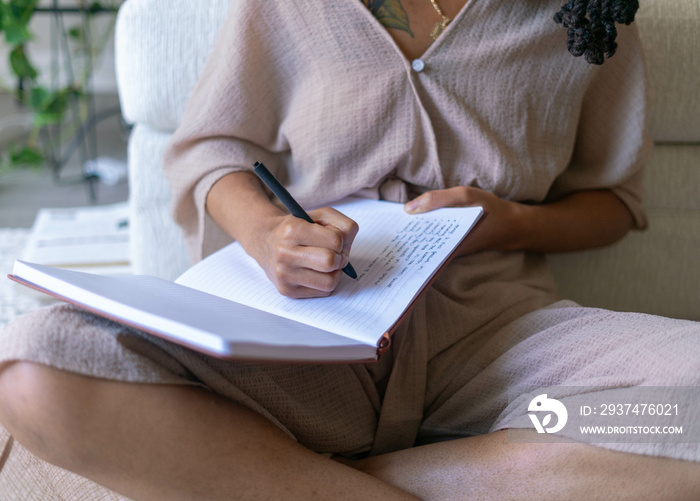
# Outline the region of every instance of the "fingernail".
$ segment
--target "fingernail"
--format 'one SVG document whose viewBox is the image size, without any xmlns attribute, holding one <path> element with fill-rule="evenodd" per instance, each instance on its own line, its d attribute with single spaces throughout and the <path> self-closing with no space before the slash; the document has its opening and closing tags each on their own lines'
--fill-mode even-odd
<svg viewBox="0 0 700 501">
<path fill-rule="evenodd" d="M 421 208 L 421 202 L 419 199 L 415 199 L 405 204 L 405 211 L 411 213 L 419 212 Z"/>
</svg>

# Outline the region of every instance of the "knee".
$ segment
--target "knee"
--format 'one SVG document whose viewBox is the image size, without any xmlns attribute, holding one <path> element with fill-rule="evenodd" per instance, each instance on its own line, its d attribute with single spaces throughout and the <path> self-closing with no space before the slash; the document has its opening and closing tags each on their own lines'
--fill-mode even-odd
<svg viewBox="0 0 700 501">
<path fill-rule="evenodd" d="M 52 463 L 65 466 L 79 459 L 81 455 L 81 429 L 83 425 L 79 410 L 73 405 L 75 396 L 71 394 L 70 388 L 61 379 L 61 372 L 42 365 L 26 362 L 13 362 L 0 367 L 0 422 L 22 445 L 41 458 Z"/>
</svg>

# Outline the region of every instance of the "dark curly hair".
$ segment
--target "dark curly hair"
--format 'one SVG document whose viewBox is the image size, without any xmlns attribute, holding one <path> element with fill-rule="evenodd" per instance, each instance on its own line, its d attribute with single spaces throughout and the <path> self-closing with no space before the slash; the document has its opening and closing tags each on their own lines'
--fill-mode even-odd
<svg viewBox="0 0 700 501">
<path fill-rule="evenodd" d="M 554 20 L 568 29 L 568 35 L 567 46 L 570 53 L 577 57 L 583 55 L 589 63 L 598 65 L 603 64 L 604 60 L 613 56 L 617 47 L 616 39 L 617 35 L 616 23 L 628 25 L 632 23 L 639 6 L 638 0 L 569 0 L 554 16 Z"/>
</svg>

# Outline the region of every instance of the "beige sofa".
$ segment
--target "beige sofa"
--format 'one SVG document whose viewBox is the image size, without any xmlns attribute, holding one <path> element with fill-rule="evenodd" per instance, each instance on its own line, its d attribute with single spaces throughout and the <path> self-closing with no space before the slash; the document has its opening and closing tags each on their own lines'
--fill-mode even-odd
<svg viewBox="0 0 700 501">
<path fill-rule="evenodd" d="M 648 56 L 653 108 L 650 128 L 657 144 L 646 175 L 647 203 L 651 226 L 647 232 L 635 232 L 617 245 L 605 249 L 550 257 L 562 294 L 587 305 L 637 311 L 700 320 L 700 58 L 700 3 L 696 0 L 643 0 L 638 22 Z M 125 117 L 135 125 L 129 148 L 134 263 L 138 271 L 173 279 L 188 265 L 182 240 L 168 213 L 169 191 L 160 171 L 163 146 L 178 123 L 185 100 L 202 67 L 230 0 L 127 0 L 120 14 L 117 32 L 117 53 L 119 86 Z M 27 452 L 0 428 L 0 501 L 23 500 L 124 499 L 77 476 L 47 464 Z"/>
</svg>

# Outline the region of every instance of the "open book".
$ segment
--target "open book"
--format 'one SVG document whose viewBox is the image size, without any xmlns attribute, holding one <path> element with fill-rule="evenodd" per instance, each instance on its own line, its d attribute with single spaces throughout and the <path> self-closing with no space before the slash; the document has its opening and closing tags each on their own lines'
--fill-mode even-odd
<svg viewBox="0 0 700 501">
<path fill-rule="evenodd" d="M 418 297 L 427 287 L 483 213 L 482 208 L 446 208 L 420 215 L 406 215 L 401 204 L 361 199 L 349 199 L 333 206 L 359 224 L 360 230 L 353 244 L 350 260 L 358 274 L 356 281 L 344 275 L 332 296 L 316 299 L 291 299 L 281 295 L 267 278 L 261 267 L 236 242 L 209 256 L 188 270 L 174 282 L 144 275 L 107 277 L 16 261 L 10 278 L 106 317 L 213 356 L 236 359 L 322 362 L 345 362 L 375 360 L 389 345 L 390 335 Z"/>
</svg>

